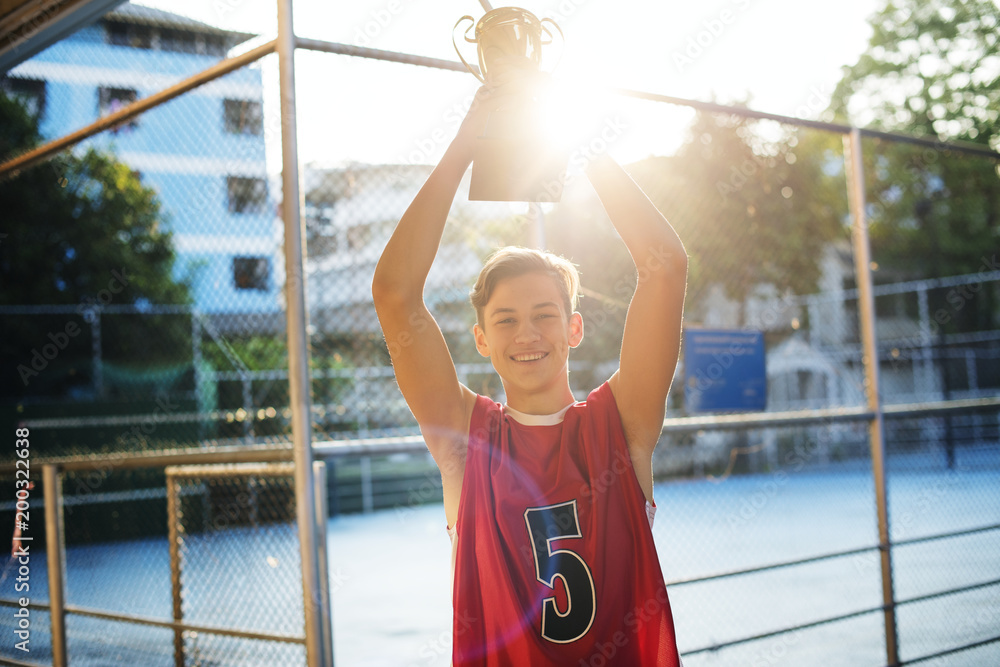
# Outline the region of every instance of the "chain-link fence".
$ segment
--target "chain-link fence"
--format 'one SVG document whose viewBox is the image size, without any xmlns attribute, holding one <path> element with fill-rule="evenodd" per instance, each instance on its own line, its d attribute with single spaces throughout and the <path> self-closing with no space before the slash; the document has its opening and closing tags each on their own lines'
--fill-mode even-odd
<svg viewBox="0 0 1000 667">
<path fill-rule="evenodd" d="M 43 163 L 5 175 L 3 205 L 19 228 L 0 240 L 4 267 L 24 281 L 3 292 L 4 426 L 30 428 L 33 463 L 73 460 L 63 474 L 68 652 L 76 663 L 202 664 L 300 664 L 303 608 L 290 474 L 117 466 L 115 456 L 283 447 L 291 436 L 280 166 L 271 153 L 282 127 L 265 91 L 275 82 L 276 56 L 266 55 L 107 130 Z M 468 176 L 460 186 L 424 296 L 445 336 L 462 382 L 479 393 L 504 400 L 498 376 L 474 348 L 468 291 L 488 253 L 503 244 L 539 245 L 572 259 L 581 269 L 585 339 L 571 355 L 571 389 L 580 399 L 614 372 L 636 269 L 579 167 L 636 136 L 660 145 L 664 133 L 686 128 L 674 154 L 632 162 L 627 169 L 676 228 L 692 258 L 684 320 L 687 329 L 760 332 L 766 352 L 767 411 L 740 424 L 694 413 L 686 393 L 700 381 L 682 357 L 668 401 L 667 426 L 654 460 L 658 510 L 654 532 L 686 664 L 863 664 L 885 664 L 884 590 L 863 349 L 863 298 L 853 242 L 841 129 L 761 120 L 739 109 L 678 113 L 661 99 L 620 96 L 572 145 L 567 186 L 558 205 L 470 202 Z M 392 230 L 453 135 L 475 91 L 475 80 L 428 59 L 408 58 L 409 64 L 339 56 L 328 43 L 298 50 L 298 127 L 303 146 L 320 134 L 344 138 L 344 149 L 320 160 L 309 150 L 301 165 L 313 439 L 334 459 L 326 486 L 332 513 L 383 512 L 333 525 L 332 564 L 340 572 L 335 634 L 341 664 L 445 664 L 449 654 L 446 541 L 441 513 L 431 520 L 419 506 L 441 499 L 440 479 L 395 382 L 371 298 L 373 269 Z M 913 145 L 867 134 L 863 143 L 872 280 L 884 426 L 896 639 L 903 662 L 983 665 L 996 658 L 1000 451 L 998 425 L 1000 286 L 996 230 L 1000 191 L 995 160 L 938 146 Z M 34 129 L 46 140 L 65 135 L 260 42 L 262 37 L 201 25 L 168 12 L 126 5 L 5 74 L 2 88 L 17 104 L 3 107 L 16 137 L 0 161 L 29 150 Z M 17 563 L 10 559 L 0 580 L 3 631 L 17 630 Z M 41 514 L 33 519 L 32 602 L 48 597 Z M 32 663 L 52 661 L 47 608 L 31 607 Z M 386 537 L 394 531 L 427 544 L 428 560 L 401 564 Z M 397 98 L 431 109 L 417 123 L 405 105 L 374 109 L 360 102 L 391 86 Z M 15 526 L 17 479 L 4 472 L 3 526 Z M 376 158 L 358 159 L 350 137 L 369 134 Z M 441 556 L 438 579 L 418 568 Z M 0 657 L 28 660 L 5 641 Z M 134 623 L 104 618 L 100 613 L 138 617 Z M 354 445 L 367 448 L 363 456 L 339 454 Z M 721 373 L 730 363 L 724 350 L 715 358 Z M 169 623 L 180 621 L 203 629 L 180 631 Z"/>
<path fill-rule="evenodd" d="M 299 548 L 295 527 L 295 503 L 292 465 L 276 465 L 268 467 L 226 466 L 196 466 L 167 468 L 168 520 L 171 530 L 171 574 L 175 620 L 237 632 L 237 636 L 216 634 L 206 631 L 175 634 L 175 649 L 194 664 L 245 665 L 302 664 L 305 660 L 303 625 Z"/>
</svg>

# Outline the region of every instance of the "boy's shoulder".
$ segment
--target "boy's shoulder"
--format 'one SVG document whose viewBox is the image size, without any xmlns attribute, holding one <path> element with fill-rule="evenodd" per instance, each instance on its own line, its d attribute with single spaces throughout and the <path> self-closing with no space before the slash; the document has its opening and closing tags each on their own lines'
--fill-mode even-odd
<svg viewBox="0 0 1000 667">
<path fill-rule="evenodd" d="M 524 419 L 519 419 L 520 412 L 513 417 L 510 413 L 511 409 L 504 404 L 492 398 L 476 393 L 472 417 L 470 427 L 479 429 L 486 428 L 491 429 L 498 428 L 504 420 L 510 419 L 524 426 L 550 425 L 543 420 L 536 423 L 525 423 Z M 617 405 L 608 380 L 590 391 L 584 400 L 579 400 L 569 406 L 557 416 L 560 423 L 572 412 L 575 417 L 590 413 L 613 413 L 617 419 Z"/>
</svg>

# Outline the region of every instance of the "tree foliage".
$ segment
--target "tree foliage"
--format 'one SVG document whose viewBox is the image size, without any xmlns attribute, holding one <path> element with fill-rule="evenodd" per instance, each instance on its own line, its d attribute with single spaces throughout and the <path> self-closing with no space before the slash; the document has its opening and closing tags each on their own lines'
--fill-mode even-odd
<svg viewBox="0 0 1000 667">
<path fill-rule="evenodd" d="M 840 119 L 862 125 L 934 139 L 967 141 L 1000 150 L 1000 8 L 991 0 L 892 0 L 870 19 L 874 32 L 867 49 L 855 65 L 844 68 L 844 75 L 833 96 L 831 107 Z M 937 147 L 921 147 L 893 141 L 865 141 L 865 167 L 870 234 L 873 254 L 887 280 L 939 277 L 980 271 L 1000 240 L 1000 179 L 995 161 Z"/>
<path fill-rule="evenodd" d="M 173 280 L 171 273 L 175 257 L 170 232 L 165 229 L 156 191 L 143 185 L 132 169 L 108 153 L 89 148 L 80 155 L 65 154 L 0 182 L 0 198 L 4 214 L 4 231 L 10 235 L 0 250 L 0 304 L 77 304 L 98 299 L 116 270 L 129 276 L 128 286 L 115 300 L 115 304 L 134 304 L 141 299 L 155 303 L 179 304 L 189 300 L 186 286 Z M 0 96 L 0 124 L 4 129 L 0 154 L 9 155 L 31 148 L 38 138 L 31 119 L 15 101 Z"/>
<path fill-rule="evenodd" d="M 828 177 L 824 171 L 825 164 L 838 156 L 830 137 L 809 131 L 799 131 L 741 117 L 701 114 L 690 127 L 690 137 L 675 157 L 675 184 L 637 175 L 648 182 L 647 191 L 676 225 L 694 261 L 689 290 L 696 295 L 705 294 L 709 285 L 722 285 L 727 296 L 743 304 L 758 284 L 767 283 L 775 286 L 779 292 L 808 293 L 815 290 L 820 274 L 820 259 L 827 244 L 843 235 L 841 219 L 847 205 L 842 181 Z"/>
<path fill-rule="evenodd" d="M 873 32 L 869 45 L 856 64 L 844 68 L 844 76 L 833 94 L 833 110 L 843 119 L 850 117 L 860 125 L 934 138 L 968 140 L 999 148 L 1000 86 L 1000 9 L 993 0 L 890 0 L 870 20 Z"/>
<path fill-rule="evenodd" d="M 30 376 L 26 385 L 16 369 L 30 366 L 34 351 L 49 343 L 48 332 L 63 332 L 71 322 L 85 330 L 89 329 L 80 317 L 89 306 L 190 303 L 189 286 L 172 278 L 175 255 L 155 191 L 143 185 L 138 175 L 111 154 L 90 148 L 79 153 L 66 153 L 0 181 L 0 206 L 3 221 L 0 242 L 0 304 L 77 306 L 77 314 L 25 315 L 4 318 L 2 343 L 5 376 L 13 393 L 60 393 L 90 376 L 90 332 L 75 337 L 71 346 L 46 365 L 46 373 Z M 102 353 L 104 360 L 148 364 L 189 358 L 190 321 L 175 315 L 118 316 L 102 318 Z M 40 142 L 36 122 L 17 101 L 0 94 L 0 155 L 7 157 L 29 150 Z"/>
<path fill-rule="evenodd" d="M 721 286 L 727 296 L 742 305 L 758 285 L 770 282 L 779 292 L 806 293 L 816 290 L 822 253 L 827 243 L 845 236 L 841 220 L 846 208 L 846 197 L 842 178 L 832 178 L 824 172 L 826 163 L 839 157 L 839 141 L 815 132 L 795 132 L 739 117 L 703 114 L 693 121 L 686 141 L 674 156 L 652 157 L 627 167 L 633 177 L 676 229 L 690 256 L 686 311 L 695 322 L 701 315 L 712 285 Z M 595 200 L 560 208 L 549 237 L 555 249 L 579 260 L 584 265 L 583 286 L 625 304 L 635 285 L 635 270 L 625 249 Z"/>
</svg>

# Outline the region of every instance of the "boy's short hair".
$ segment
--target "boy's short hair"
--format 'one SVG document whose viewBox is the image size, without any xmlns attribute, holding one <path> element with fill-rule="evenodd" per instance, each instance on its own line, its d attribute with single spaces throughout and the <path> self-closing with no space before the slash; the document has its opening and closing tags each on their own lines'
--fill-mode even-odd
<svg viewBox="0 0 1000 667">
<path fill-rule="evenodd" d="M 575 312 L 579 299 L 579 275 L 576 266 L 566 259 L 555 254 L 534 249 L 515 246 L 507 246 L 495 251 L 486 261 L 470 294 L 470 300 L 476 311 L 477 321 L 481 327 L 484 326 L 484 310 L 498 283 L 503 280 L 534 272 L 546 274 L 553 278 L 561 294 L 567 316 Z"/>
</svg>

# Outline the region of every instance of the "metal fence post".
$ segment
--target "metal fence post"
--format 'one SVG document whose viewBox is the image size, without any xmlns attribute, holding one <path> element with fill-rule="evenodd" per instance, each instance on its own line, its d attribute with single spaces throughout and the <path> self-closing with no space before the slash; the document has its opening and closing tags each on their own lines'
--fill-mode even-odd
<svg viewBox="0 0 1000 667">
<path fill-rule="evenodd" d="M 243 433 L 245 441 L 249 444 L 253 443 L 255 436 L 254 426 L 255 414 L 253 405 L 252 384 L 252 379 L 247 371 L 241 371 L 242 399 L 245 416 L 243 422 Z"/>
<path fill-rule="evenodd" d="M 304 205 L 299 185 L 294 61 L 296 42 L 293 26 L 292 0 L 277 0 L 278 36 L 276 41 L 279 67 L 281 122 L 284 247 L 286 275 L 285 290 L 293 448 L 296 509 L 302 568 L 303 600 L 307 664 L 311 667 L 317 667 L 326 663 L 322 648 L 323 627 L 321 570 L 326 568 L 326 562 L 319 562 L 317 550 L 315 489 L 312 465 L 311 398 L 308 358 L 307 318 L 304 267 L 305 243 L 301 211 Z"/>
<path fill-rule="evenodd" d="M 318 541 L 318 556 L 323 566 L 320 567 L 320 585 L 322 612 L 321 618 L 323 627 L 322 644 L 324 659 L 329 667 L 334 666 L 332 634 L 332 605 L 330 597 L 328 570 L 327 534 L 328 511 L 326 465 L 323 460 L 313 462 L 314 484 L 317 491 L 316 496 L 317 537 Z"/>
<path fill-rule="evenodd" d="M 374 510 L 373 499 L 373 490 L 371 466 L 371 457 L 365 456 L 360 458 L 361 480 L 362 504 L 364 513 L 370 513 Z"/>
<path fill-rule="evenodd" d="M 546 247 L 545 220 L 545 215 L 540 203 L 532 202 L 529 205 L 527 215 L 530 221 L 532 242 L 533 246 L 538 249 L 544 251 Z"/>
<path fill-rule="evenodd" d="M 166 481 L 168 524 L 168 544 L 171 576 L 172 620 L 176 623 L 181 623 L 183 619 L 183 610 L 181 590 L 179 510 L 179 502 L 177 480 L 172 471 L 169 467 L 165 470 L 166 476 Z M 184 667 L 185 662 L 183 630 L 175 627 L 174 632 L 174 663 L 176 667 Z M 206 510 L 204 514 L 206 520 L 209 514 Z"/>
<path fill-rule="evenodd" d="M 64 545 L 64 527 L 62 501 L 62 480 L 57 465 L 47 463 L 43 468 L 43 474 L 47 560 L 53 667 L 65 667 L 67 663 L 67 653 L 65 624 Z"/>
<path fill-rule="evenodd" d="M 101 317 L 101 310 L 98 308 L 94 308 L 88 312 L 92 313 L 91 329 L 92 333 L 92 353 L 93 379 L 95 391 L 99 397 L 104 395 L 103 369 L 102 348 Z"/>
<path fill-rule="evenodd" d="M 200 314 L 197 308 L 191 308 L 191 341 L 196 403 L 198 413 L 205 413 L 209 411 L 204 402 L 206 386 L 206 378 L 204 373 L 201 341 L 202 332 L 199 319 Z M 205 422 L 199 421 L 197 427 L 198 438 L 205 436 Z"/>
<path fill-rule="evenodd" d="M 861 331 L 867 407 L 874 415 L 869 424 L 869 438 L 873 472 L 878 526 L 887 661 L 890 666 L 898 665 L 898 645 L 891 561 L 891 552 L 886 485 L 883 418 L 880 393 L 878 352 L 875 333 L 875 312 L 872 285 L 870 249 L 865 210 L 865 188 L 861 139 L 861 133 L 856 127 L 844 138 L 848 193 L 853 223 L 852 236 L 856 280 L 858 291 L 859 322 Z"/>
</svg>

